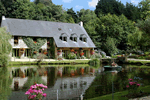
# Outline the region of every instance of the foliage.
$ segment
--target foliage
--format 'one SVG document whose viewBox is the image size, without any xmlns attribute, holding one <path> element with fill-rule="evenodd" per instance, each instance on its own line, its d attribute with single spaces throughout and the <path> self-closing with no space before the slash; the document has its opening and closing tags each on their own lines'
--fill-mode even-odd
<svg viewBox="0 0 150 100">
<path fill-rule="evenodd" d="M 10 38 L 11 40 L 11 35 L 8 33 L 7 33 L 5 28 L 3 27 L 4 28 L 0 28 L 0 66 L 7 66 L 9 61 L 10 60 L 9 55 L 12 49 L 12 47 L 10 43 L 9 42 Z"/>
<path fill-rule="evenodd" d="M 0 66 L 8 66 L 9 64 L 10 58 L 8 54 L 1 54 L 0 57 Z"/>
<path fill-rule="evenodd" d="M 127 2 L 125 6 L 122 2 L 121 4 L 121 1 L 115 0 L 100 0 L 97 5 L 95 11 L 96 15 L 99 16 L 101 14 L 107 15 L 108 13 L 118 15 L 116 16 L 121 16 L 119 15 L 123 14 L 130 20 L 136 21 L 141 18 L 140 8 L 139 7 L 134 5 L 133 3 L 129 3 Z"/>
<path fill-rule="evenodd" d="M 28 95 L 28 99 L 30 100 L 35 99 L 42 99 L 43 96 L 46 97 L 46 93 L 43 93 L 43 91 L 46 87 L 47 89 L 47 86 L 45 86 L 42 84 L 34 84 L 36 85 L 31 85 L 30 89 L 28 91 L 27 90 L 25 94 Z"/>
<path fill-rule="evenodd" d="M 108 14 L 108 13 L 112 14 L 121 15 L 122 14 L 124 10 L 124 6 L 121 2 L 114 0 L 100 0 L 97 5 L 95 11 L 95 12 L 97 15 L 97 16 L 102 13 L 104 14 Z"/>
<path fill-rule="evenodd" d="M 136 50 L 138 50 L 140 47 L 141 46 L 146 44 L 146 40 L 145 42 L 144 39 L 142 36 L 142 31 L 140 31 L 137 27 L 135 31 L 133 34 L 128 34 L 128 45 L 135 49 Z"/>
<path fill-rule="evenodd" d="M 98 22 L 96 29 L 97 33 L 98 31 L 97 35 L 99 39 L 95 42 L 96 46 L 100 48 L 104 51 L 106 52 L 106 48 L 105 44 L 107 40 L 108 42 L 110 38 L 114 41 L 113 44 L 115 44 L 118 49 L 122 50 L 126 50 L 127 46 L 127 38 L 126 38 L 129 33 L 131 33 L 132 34 L 135 30 L 134 23 L 133 23 L 127 19 L 124 15 L 119 16 L 119 17 L 115 15 L 108 14 L 104 16 L 102 14 L 98 21 L 97 24 Z M 99 44 L 100 42 L 102 44 Z M 98 41 L 99 43 L 97 43 Z"/>
<path fill-rule="evenodd" d="M 25 89 L 25 90 L 29 88 L 29 87 L 35 83 L 47 84 L 42 80 L 42 77 L 38 75 L 40 74 L 38 73 L 36 68 L 32 69 L 34 68 L 30 69 L 30 74 L 29 72 L 30 77 L 29 75 L 27 82 L 23 85 L 23 89 Z"/>
<path fill-rule="evenodd" d="M 126 87 L 128 88 L 128 93 L 132 93 L 133 94 L 137 93 L 137 90 L 140 85 L 140 84 L 134 81 L 132 80 L 134 79 L 129 79 L 129 83 Z"/>
<path fill-rule="evenodd" d="M 11 95 L 12 87 L 11 89 L 12 82 L 12 78 L 10 78 L 10 75 L 8 69 L 5 67 L 1 68 L 0 69 L 0 84 L 1 82 L 0 89 L 0 93 L 1 97 L 0 95 L 0 100 L 8 100 L 8 96 Z"/>
<path fill-rule="evenodd" d="M 141 14 L 140 9 L 137 5 L 136 7 L 133 3 L 126 3 L 123 14 L 130 20 L 135 21 L 139 20 L 140 18 L 141 20 Z"/>
<path fill-rule="evenodd" d="M 91 60 L 87 63 L 91 66 L 98 67 L 99 67 L 100 63 L 100 60 L 96 58 Z"/>
<path fill-rule="evenodd" d="M 72 53 L 69 53 L 67 58 L 70 59 L 76 59 L 77 57 L 75 53 L 71 52 Z"/>
<path fill-rule="evenodd" d="M 150 18 L 150 0 L 142 0 L 139 4 L 139 6 L 141 9 L 140 13 L 141 11 L 141 16 L 143 20 L 144 18 L 144 20 L 148 18 Z"/>
<path fill-rule="evenodd" d="M 108 55 L 112 55 L 116 53 L 117 53 L 118 49 L 117 51 L 116 43 L 113 38 L 108 37 L 105 44 L 105 48 L 106 50 L 104 51 L 108 51 L 106 53 L 110 54 Z"/>
<path fill-rule="evenodd" d="M 94 53 L 90 58 L 91 59 L 95 59 L 95 58 L 99 59 L 103 57 L 98 53 Z"/>
<path fill-rule="evenodd" d="M 22 37 L 24 42 L 26 43 L 26 44 L 31 50 L 32 56 L 34 52 L 34 51 L 39 52 L 39 49 L 46 43 L 46 39 L 44 38 L 35 38 L 37 39 L 36 42 L 34 42 L 32 37 Z"/>
<path fill-rule="evenodd" d="M 67 9 L 67 14 L 70 15 L 70 16 L 76 24 L 78 21 L 78 17 L 74 10 L 72 9 L 74 8 L 69 8 L 71 9 Z"/>
<path fill-rule="evenodd" d="M 55 52 L 54 39 L 52 38 L 49 39 L 50 45 L 50 58 L 51 56 L 54 60 L 55 56 Z"/>
</svg>

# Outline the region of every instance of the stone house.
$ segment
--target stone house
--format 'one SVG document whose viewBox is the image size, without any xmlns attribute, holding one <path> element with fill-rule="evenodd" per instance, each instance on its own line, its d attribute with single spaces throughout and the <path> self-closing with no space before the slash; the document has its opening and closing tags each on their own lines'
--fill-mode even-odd
<svg viewBox="0 0 150 100">
<path fill-rule="evenodd" d="M 42 45 L 40 50 L 41 50 L 45 49 L 47 52 L 47 56 L 50 57 L 52 56 L 50 55 L 54 55 L 54 58 L 58 57 L 58 49 L 59 49 L 63 52 L 62 55 L 65 59 L 69 53 L 72 52 L 76 52 L 76 55 L 80 56 L 80 53 L 81 49 L 84 53 L 84 56 L 88 58 L 90 57 L 90 54 L 91 50 L 95 48 L 95 46 L 91 39 L 86 31 L 83 26 L 83 22 L 81 22 L 78 24 L 69 23 L 55 22 L 45 21 L 33 20 L 21 19 L 9 18 L 5 18 L 5 16 L 2 16 L 1 28 L 2 27 L 6 27 L 7 32 L 9 32 L 12 36 L 11 40 L 10 41 L 11 44 L 13 49 L 11 55 L 14 57 L 20 57 L 22 58 L 31 56 L 31 48 L 29 48 L 23 40 L 23 37 L 31 37 L 36 40 L 36 38 L 46 38 L 46 40 L 45 44 Z M 52 49 L 52 46 L 54 50 L 50 50 Z M 22 52 L 23 50 L 23 54 Z"/>
</svg>

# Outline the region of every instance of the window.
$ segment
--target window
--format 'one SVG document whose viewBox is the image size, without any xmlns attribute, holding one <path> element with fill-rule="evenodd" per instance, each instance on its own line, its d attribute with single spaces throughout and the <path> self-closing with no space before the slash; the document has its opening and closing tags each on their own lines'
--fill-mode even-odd
<svg viewBox="0 0 150 100">
<path fill-rule="evenodd" d="M 67 35 L 64 33 L 62 33 L 60 37 L 59 38 L 59 39 L 67 42 Z"/>
<path fill-rule="evenodd" d="M 80 35 L 80 40 L 84 42 L 87 42 L 87 38 L 85 34 L 81 34 L 83 35 Z"/>
<path fill-rule="evenodd" d="M 70 40 L 73 40 L 73 37 L 70 37 Z"/>
<path fill-rule="evenodd" d="M 87 39 L 85 38 L 82 39 L 84 40 L 82 41 L 87 42 Z"/>
<path fill-rule="evenodd" d="M 82 41 L 82 37 L 80 37 L 81 42 Z"/>
<path fill-rule="evenodd" d="M 74 33 L 75 34 L 71 34 L 70 40 L 77 42 L 77 35 Z"/>
<path fill-rule="evenodd" d="M 62 40 L 62 36 L 60 36 L 61 41 Z"/>
<path fill-rule="evenodd" d="M 18 44 L 18 36 L 14 36 L 14 44 Z"/>
<path fill-rule="evenodd" d="M 66 41 L 67 43 L 67 36 L 66 38 L 65 36 L 63 41 Z"/>
<path fill-rule="evenodd" d="M 74 41 L 78 42 L 77 41 L 77 37 L 74 37 Z"/>
</svg>

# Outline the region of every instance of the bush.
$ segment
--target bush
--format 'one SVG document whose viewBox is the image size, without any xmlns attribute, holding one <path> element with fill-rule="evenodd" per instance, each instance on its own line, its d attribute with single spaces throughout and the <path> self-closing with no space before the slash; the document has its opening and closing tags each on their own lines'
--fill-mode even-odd
<svg viewBox="0 0 150 100">
<path fill-rule="evenodd" d="M 100 60 L 98 59 L 93 59 L 89 61 L 88 64 L 92 66 L 95 66 L 100 65 Z"/>
<path fill-rule="evenodd" d="M 95 53 L 89 58 L 91 59 L 95 59 L 95 58 L 99 59 L 103 57 L 99 54 L 97 53 Z"/>
<path fill-rule="evenodd" d="M 9 54 L 4 54 L 0 55 L 0 66 L 5 66 L 3 67 L 8 66 L 10 58 L 8 55 Z"/>
<path fill-rule="evenodd" d="M 70 59 L 76 59 L 77 58 L 76 54 L 72 53 L 69 53 L 67 58 Z"/>
</svg>

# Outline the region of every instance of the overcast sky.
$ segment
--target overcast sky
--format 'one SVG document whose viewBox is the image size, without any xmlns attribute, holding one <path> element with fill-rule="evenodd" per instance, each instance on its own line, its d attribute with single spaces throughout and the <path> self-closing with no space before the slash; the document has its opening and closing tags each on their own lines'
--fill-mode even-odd
<svg viewBox="0 0 150 100">
<path fill-rule="evenodd" d="M 72 6 L 74 10 L 77 11 L 78 11 L 83 8 L 85 9 L 89 9 L 94 10 L 97 4 L 98 0 L 52 0 L 53 3 L 57 5 L 63 5 L 63 8 L 67 9 L 68 8 L 72 8 Z M 135 4 L 136 5 L 141 1 L 143 0 L 119 0 L 123 3 L 126 4 L 126 2 L 131 2 Z M 34 0 L 30 0 L 32 1 Z"/>
</svg>

